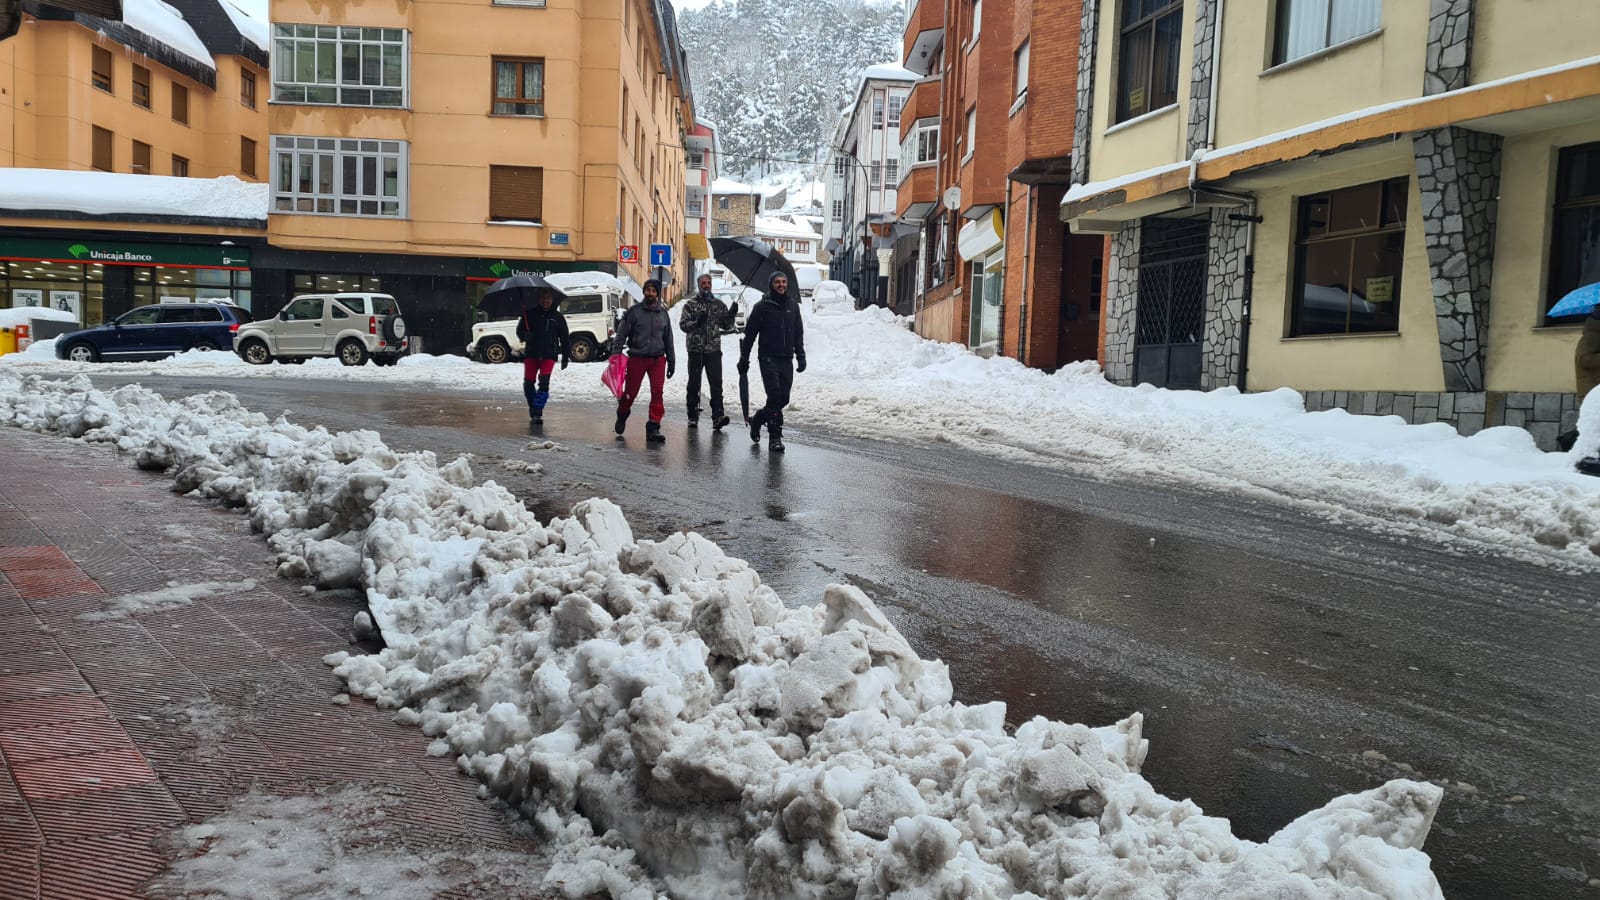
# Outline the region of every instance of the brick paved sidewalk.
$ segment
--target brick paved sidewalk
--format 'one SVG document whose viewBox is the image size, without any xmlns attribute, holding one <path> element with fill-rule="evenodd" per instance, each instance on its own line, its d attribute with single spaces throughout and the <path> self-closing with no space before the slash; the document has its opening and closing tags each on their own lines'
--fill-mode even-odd
<svg viewBox="0 0 1600 900">
<path fill-rule="evenodd" d="M 176 827 L 214 817 L 250 791 L 271 796 L 308 796 L 338 785 L 369 785 L 391 799 L 395 833 L 383 836 L 429 858 L 451 846 L 538 854 L 538 849 L 476 795 L 477 783 L 457 772 L 452 759 L 427 756 L 428 737 L 359 698 L 342 707 L 331 702 L 342 686 L 320 659 L 327 653 L 351 648 L 351 619 L 362 603 L 352 591 L 305 594 L 298 583 L 276 577 L 274 557 L 240 511 L 220 509 L 171 493 L 168 478 L 139 471 L 107 449 L 0 426 L 0 898 L 101 898 L 139 896 L 144 884 L 169 866 L 160 838 Z M 108 599 L 180 585 L 253 580 L 256 584 L 171 609 L 105 618 Z"/>
</svg>

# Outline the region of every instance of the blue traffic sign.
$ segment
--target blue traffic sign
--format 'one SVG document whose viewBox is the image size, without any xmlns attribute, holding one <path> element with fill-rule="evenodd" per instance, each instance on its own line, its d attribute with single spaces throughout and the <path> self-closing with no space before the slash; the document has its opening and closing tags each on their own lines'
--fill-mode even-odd
<svg viewBox="0 0 1600 900">
<path fill-rule="evenodd" d="M 673 246 L 669 244 L 651 244 L 649 248 L 650 266 L 655 267 L 669 267 L 673 265 Z"/>
</svg>

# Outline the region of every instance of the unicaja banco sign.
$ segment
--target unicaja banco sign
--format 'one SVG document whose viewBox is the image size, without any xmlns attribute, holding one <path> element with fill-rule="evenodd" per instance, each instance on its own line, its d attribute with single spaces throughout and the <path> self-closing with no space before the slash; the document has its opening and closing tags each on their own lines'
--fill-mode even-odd
<svg viewBox="0 0 1600 900">
<path fill-rule="evenodd" d="M 229 245 L 118 243 L 63 241 L 0 238 L 0 260 L 28 260 L 110 266 L 168 266 L 198 268 L 248 269 L 250 265 L 249 248 Z"/>
<path fill-rule="evenodd" d="M 76 259 L 85 259 L 98 262 L 129 263 L 155 263 L 155 255 L 127 250 L 108 251 L 90 248 L 82 244 L 75 244 L 68 248 L 68 252 Z"/>
</svg>

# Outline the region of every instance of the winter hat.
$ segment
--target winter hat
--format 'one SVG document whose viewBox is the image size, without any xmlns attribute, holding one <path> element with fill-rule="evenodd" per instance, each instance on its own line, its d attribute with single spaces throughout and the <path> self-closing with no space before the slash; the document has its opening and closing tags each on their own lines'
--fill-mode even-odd
<svg viewBox="0 0 1600 900">
<path fill-rule="evenodd" d="M 775 292 L 773 286 L 777 279 L 783 278 L 787 281 L 789 276 L 785 273 L 780 271 L 772 274 L 769 279 L 769 293 Z M 783 296 L 787 296 L 788 291 L 786 290 Z"/>
<path fill-rule="evenodd" d="M 658 298 L 662 295 L 663 286 L 661 281 L 657 279 L 652 278 L 646 280 L 643 285 L 643 287 L 648 288 L 654 285 Z"/>
</svg>

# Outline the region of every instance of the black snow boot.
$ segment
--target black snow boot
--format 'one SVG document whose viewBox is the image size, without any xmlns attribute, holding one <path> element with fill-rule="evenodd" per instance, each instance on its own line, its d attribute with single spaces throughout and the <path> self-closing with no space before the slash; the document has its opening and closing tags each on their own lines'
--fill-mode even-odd
<svg viewBox="0 0 1600 900">
<path fill-rule="evenodd" d="M 1574 465 L 1577 471 L 1584 474 L 1594 476 L 1600 476 L 1600 455 L 1595 455 L 1581 459 Z"/>
<path fill-rule="evenodd" d="M 614 427 L 614 431 L 616 435 L 621 436 L 625 433 L 629 413 L 619 411 L 617 415 Z"/>
<path fill-rule="evenodd" d="M 748 424 L 750 437 L 753 443 L 759 444 L 762 421 L 760 415 L 758 414 L 748 419 Z"/>
<path fill-rule="evenodd" d="M 773 435 L 769 439 L 768 447 L 770 452 L 777 453 L 781 453 L 785 452 L 785 447 L 782 437 Z"/>
<path fill-rule="evenodd" d="M 698 417 L 695 413 L 688 416 L 687 424 L 690 429 L 697 429 L 698 425 Z"/>
<path fill-rule="evenodd" d="M 724 427 L 729 424 L 730 420 L 727 415 L 716 415 L 713 420 L 713 429 L 719 431 Z"/>
<path fill-rule="evenodd" d="M 657 443 L 665 442 L 666 439 L 661 430 L 660 424 L 655 422 L 648 422 L 646 428 L 646 442 Z"/>
</svg>

